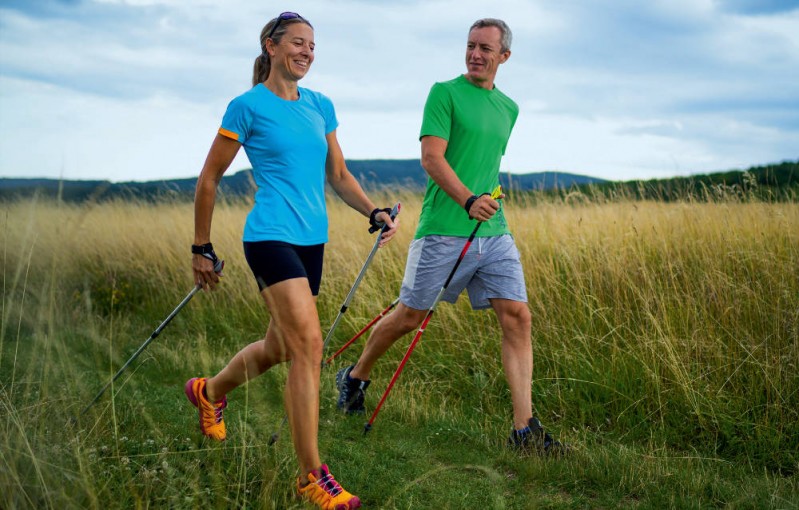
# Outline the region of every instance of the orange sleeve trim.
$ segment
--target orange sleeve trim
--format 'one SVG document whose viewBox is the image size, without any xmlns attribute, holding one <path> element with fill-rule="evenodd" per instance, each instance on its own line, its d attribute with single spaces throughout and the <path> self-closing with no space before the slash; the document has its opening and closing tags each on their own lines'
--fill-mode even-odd
<svg viewBox="0 0 799 510">
<path fill-rule="evenodd" d="M 239 137 L 240 136 L 236 133 L 221 127 L 220 127 L 218 133 L 228 138 L 230 138 L 236 141 L 238 141 Z"/>
</svg>

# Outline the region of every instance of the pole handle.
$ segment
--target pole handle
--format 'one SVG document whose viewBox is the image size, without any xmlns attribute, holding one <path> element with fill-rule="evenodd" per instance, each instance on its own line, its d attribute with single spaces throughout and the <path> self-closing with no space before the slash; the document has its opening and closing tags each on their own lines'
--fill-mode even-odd
<svg viewBox="0 0 799 510">
<path fill-rule="evenodd" d="M 401 208 L 401 203 L 397 202 L 391 210 L 389 214 L 392 221 L 394 220 L 399 213 Z M 379 230 L 381 234 L 387 230 L 388 226 L 385 224 L 382 225 L 384 226 L 380 227 L 373 226 L 369 228 L 369 234 L 373 233 Z"/>
</svg>

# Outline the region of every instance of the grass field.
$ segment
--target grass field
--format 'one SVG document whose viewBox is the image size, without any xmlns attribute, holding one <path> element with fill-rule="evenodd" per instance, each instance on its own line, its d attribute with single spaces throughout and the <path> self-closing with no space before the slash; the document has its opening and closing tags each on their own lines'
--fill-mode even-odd
<svg viewBox="0 0 799 510">
<path fill-rule="evenodd" d="M 596 200 L 574 193 L 560 197 L 509 197 L 504 206 L 523 258 L 533 322 L 534 408 L 548 429 L 575 449 L 566 460 L 524 459 L 502 448 L 511 422 L 510 398 L 502 372 L 497 322 L 490 312 L 471 312 L 466 299 L 440 307 L 368 437 L 361 436 L 365 417 L 345 417 L 335 410 L 334 370 L 357 359 L 360 343 L 323 372 L 320 441 L 322 456 L 345 487 L 361 496 L 366 508 L 495 509 L 562 508 L 799 508 L 799 204 L 728 199 L 672 203 Z M 101 400 L 74 425 L 72 419 L 191 289 L 192 205 L 184 203 L 116 203 L 77 205 L 33 200 L 2 204 L 2 322 L 0 336 L 0 508 L 305 508 L 293 495 L 297 467 L 285 427 L 276 446 L 266 444 L 283 417 L 282 389 L 287 371 L 282 366 L 230 394 L 226 418 L 230 439 L 221 445 L 203 439 L 181 386 L 188 377 L 215 374 L 237 349 L 261 336 L 269 319 L 242 255 L 240 235 L 248 204 L 221 202 L 216 209 L 212 241 L 227 264 L 221 289 L 196 296 Z M 419 196 L 404 194 L 399 239 L 379 252 L 330 346 L 339 347 L 397 295 L 420 204 Z M 330 200 L 331 234 L 319 304 L 323 333 L 331 323 L 373 243 L 363 220 L 336 200 Z M 373 409 L 410 340 L 408 336 L 376 366 L 366 406 Z"/>
</svg>

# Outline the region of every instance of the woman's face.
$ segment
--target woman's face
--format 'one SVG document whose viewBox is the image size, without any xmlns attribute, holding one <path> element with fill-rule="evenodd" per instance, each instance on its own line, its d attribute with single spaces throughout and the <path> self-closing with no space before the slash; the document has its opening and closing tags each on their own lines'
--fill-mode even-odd
<svg viewBox="0 0 799 510">
<path fill-rule="evenodd" d="M 290 79 L 299 80 L 307 73 L 314 59 L 314 33 L 312 28 L 304 23 L 291 23 L 278 44 L 268 45 L 273 70 L 282 70 Z"/>
</svg>

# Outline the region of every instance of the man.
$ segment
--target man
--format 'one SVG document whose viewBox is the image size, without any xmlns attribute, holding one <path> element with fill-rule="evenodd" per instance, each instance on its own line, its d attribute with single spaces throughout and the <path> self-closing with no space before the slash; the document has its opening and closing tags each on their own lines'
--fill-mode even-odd
<svg viewBox="0 0 799 510">
<path fill-rule="evenodd" d="M 538 419 L 532 416 L 531 392 L 532 370 L 531 319 L 519 253 L 509 232 L 500 204 L 486 193 L 497 187 L 500 162 L 518 114 L 518 106 L 493 85 L 498 68 L 510 58 L 511 32 L 504 21 L 489 18 L 476 21 L 470 28 L 466 54 L 467 73 L 450 81 L 434 84 L 427 99 L 420 136 L 423 166 L 429 177 L 418 228 L 411 244 L 397 309 L 377 324 L 357 364 L 340 370 L 336 378 L 339 394 L 338 407 L 349 413 L 364 411 L 364 392 L 370 383 L 369 376 L 375 363 L 397 339 L 419 327 L 455 263 L 466 240 L 478 221 L 484 222 L 472 249 L 467 253 L 442 299 L 453 303 L 466 288 L 473 309 L 494 308 L 502 330 L 502 360 L 513 403 L 513 430 L 508 441 L 509 447 L 545 454 L 563 453 L 565 448 L 544 431 Z"/>
</svg>

